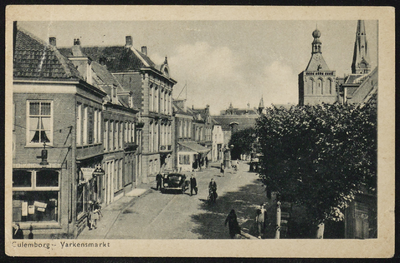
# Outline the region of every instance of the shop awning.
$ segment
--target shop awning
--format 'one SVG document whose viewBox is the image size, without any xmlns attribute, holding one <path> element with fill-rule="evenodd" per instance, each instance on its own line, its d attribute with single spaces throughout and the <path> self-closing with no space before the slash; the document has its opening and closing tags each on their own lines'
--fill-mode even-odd
<svg viewBox="0 0 400 263">
<path fill-rule="evenodd" d="M 190 151 L 193 151 L 199 153 L 207 153 L 212 149 L 208 148 L 207 148 L 195 142 L 178 142 L 178 144 L 187 149 Z"/>
</svg>

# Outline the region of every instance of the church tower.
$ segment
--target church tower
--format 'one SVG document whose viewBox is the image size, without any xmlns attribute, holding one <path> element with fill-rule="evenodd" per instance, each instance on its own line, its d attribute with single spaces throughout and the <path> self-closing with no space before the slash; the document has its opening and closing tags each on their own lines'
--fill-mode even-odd
<svg viewBox="0 0 400 263">
<path fill-rule="evenodd" d="M 318 29 L 315 29 L 312 34 L 313 38 L 312 47 L 311 58 L 305 70 L 299 74 L 299 105 L 303 105 L 308 104 L 313 105 L 321 103 L 333 103 L 337 100 L 336 87 L 336 75 L 335 71 L 329 69 L 322 55 L 322 42 L 320 41 L 321 33 Z"/>
<path fill-rule="evenodd" d="M 259 105 L 257 110 L 258 114 L 262 114 L 265 108 L 263 98 L 262 96 L 260 101 L 259 104 Z"/>
<path fill-rule="evenodd" d="M 356 38 L 354 48 L 353 59 L 351 68 L 352 70 L 352 74 L 366 74 L 370 72 L 371 67 L 368 52 L 365 25 L 363 20 L 358 20 L 357 27 Z"/>
</svg>

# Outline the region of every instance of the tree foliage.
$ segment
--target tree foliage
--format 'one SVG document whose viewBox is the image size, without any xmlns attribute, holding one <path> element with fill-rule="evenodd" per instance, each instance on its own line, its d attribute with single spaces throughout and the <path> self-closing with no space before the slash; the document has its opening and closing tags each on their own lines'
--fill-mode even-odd
<svg viewBox="0 0 400 263">
<path fill-rule="evenodd" d="M 288 201 L 302 205 L 307 209 L 307 214 L 315 223 L 322 222 L 327 219 L 337 221 L 342 221 L 344 210 L 353 199 L 357 193 L 376 192 L 377 154 L 377 118 L 376 105 L 372 104 L 359 105 L 324 104 L 313 106 L 293 106 L 289 109 L 272 107 L 267 109 L 266 114 L 257 120 L 256 128 L 262 153 L 260 175 L 270 191 L 277 191 Z"/>
<path fill-rule="evenodd" d="M 256 141 L 257 137 L 256 136 L 256 130 L 253 128 L 245 128 L 247 129 L 240 130 L 232 134 L 231 138 L 229 142 L 229 145 L 234 145 L 234 149 L 233 147 L 231 154 L 233 159 L 239 159 L 239 158 L 241 154 L 249 154 L 253 152 L 254 152 L 254 145 Z"/>
</svg>

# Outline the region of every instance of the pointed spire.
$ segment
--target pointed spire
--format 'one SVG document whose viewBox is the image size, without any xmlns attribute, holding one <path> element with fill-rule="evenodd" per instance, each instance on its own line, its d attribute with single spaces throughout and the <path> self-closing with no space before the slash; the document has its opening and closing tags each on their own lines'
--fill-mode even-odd
<svg viewBox="0 0 400 263">
<path fill-rule="evenodd" d="M 259 109 L 263 109 L 264 107 L 263 95 L 262 97 L 259 104 Z"/>
<path fill-rule="evenodd" d="M 366 35 L 365 24 L 363 20 L 358 20 L 357 24 L 357 28 L 356 37 L 354 48 L 353 59 L 351 68 L 353 74 L 365 74 L 369 73 L 371 67 L 370 64 L 369 56 L 368 52 Z"/>
</svg>

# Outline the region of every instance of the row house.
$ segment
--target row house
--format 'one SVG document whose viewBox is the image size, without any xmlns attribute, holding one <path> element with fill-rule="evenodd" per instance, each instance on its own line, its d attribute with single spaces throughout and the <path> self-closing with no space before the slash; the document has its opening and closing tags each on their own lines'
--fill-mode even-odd
<svg viewBox="0 0 400 263">
<path fill-rule="evenodd" d="M 86 220 L 88 200 L 93 198 L 98 192 L 94 172 L 89 176 L 84 172 L 86 167 L 92 169 L 101 167 L 103 151 L 102 120 L 103 97 L 107 95 L 105 91 L 93 85 L 91 68 L 89 59 L 68 60 L 56 49 L 56 38 L 50 38 L 50 44 L 44 42 L 17 27 L 15 22 L 14 28 L 13 63 L 13 141 L 12 206 L 12 222 L 18 222 L 23 230 L 31 229 L 35 238 L 51 238 L 76 236 Z"/>
<path fill-rule="evenodd" d="M 219 124 L 213 117 L 211 120 L 213 125 L 212 132 L 212 148 L 211 157 L 212 162 L 217 162 L 222 161 L 223 157 L 223 147 L 225 146 L 224 139 L 224 132 L 223 132 L 221 124 Z"/>
<path fill-rule="evenodd" d="M 97 178 L 96 182 L 97 196 L 92 196 L 90 200 L 98 201 L 104 205 L 108 205 L 136 187 L 137 183 L 137 178 L 140 173 L 139 169 L 140 165 L 140 153 L 137 149 L 141 139 L 141 130 L 137 124 L 137 116 L 138 110 L 134 108 L 133 101 L 133 93 L 125 90 L 117 80 L 107 69 L 106 65 L 94 61 L 84 53 L 80 44 L 80 39 L 75 39 L 72 48 L 59 48 L 61 53 L 79 66 L 76 61 L 83 60 L 89 60 L 92 73 L 92 80 L 96 86 L 103 90 L 108 94 L 103 98 L 102 113 L 103 132 L 101 133 L 103 150 L 102 161 L 102 168 L 104 172 L 104 176 Z M 78 116 L 78 130 L 81 130 L 82 108 L 82 104 L 78 102 L 77 106 Z M 78 196 L 85 197 L 84 189 L 78 187 Z M 82 145 L 82 138 L 78 135 L 77 140 L 78 145 Z M 91 169 L 84 169 L 84 173 L 92 173 Z"/>
<path fill-rule="evenodd" d="M 140 51 L 134 48 L 131 36 L 126 36 L 126 40 L 125 45 L 118 46 L 86 47 L 82 48 L 83 52 L 97 62 L 104 65 L 127 91 L 132 93 L 133 97 L 132 101 L 133 107 L 139 109 L 140 124 L 143 125 L 142 130 L 142 143 L 139 150 L 141 153 L 138 162 L 141 176 L 139 183 L 146 183 L 153 180 L 155 175 L 162 170 L 173 170 L 172 155 L 172 139 L 173 135 L 172 104 L 172 95 L 173 87 L 177 82 L 171 77 L 167 59 L 160 65 L 156 65 L 147 55 L 147 47 L 143 46 Z"/>
<path fill-rule="evenodd" d="M 175 140 L 174 151 L 174 168 L 180 172 L 189 171 L 189 172 L 199 168 L 201 158 L 205 156 L 205 155 L 211 150 L 201 145 L 195 141 L 196 136 L 199 136 L 199 132 L 196 133 L 194 123 L 194 117 L 192 109 L 187 108 L 185 104 L 186 100 L 173 100 L 174 124 L 174 136 Z"/>
</svg>

